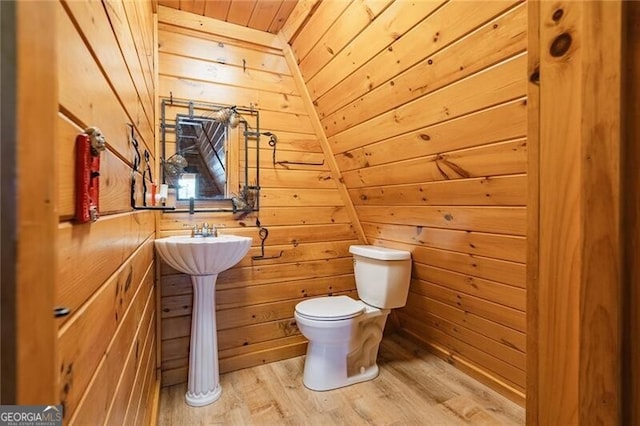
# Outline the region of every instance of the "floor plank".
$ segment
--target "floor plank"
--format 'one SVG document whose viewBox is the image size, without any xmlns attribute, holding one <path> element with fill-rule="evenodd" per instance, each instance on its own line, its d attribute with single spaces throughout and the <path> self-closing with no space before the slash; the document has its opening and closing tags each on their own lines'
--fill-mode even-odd
<svg viewBox="0 0 640 426">
<path fill-rule="evenodd" d="M 467 376 L 442 360 L 400 336 L 393 335 L 383 338 L 379 355 L 380 375 L 375 380 L 328 392 L 313 392 L 302 385 L 303 356 L 225 374 L 220 378 L 224 393 L 218 401 L 208 406 L 196 408 L 187 406 L 184 401 L 185 384 L 162 388 L 159 422 L 161 426 L 204 425 L 462 425 L 525 425 L 524 409 Z"/>
</svg>

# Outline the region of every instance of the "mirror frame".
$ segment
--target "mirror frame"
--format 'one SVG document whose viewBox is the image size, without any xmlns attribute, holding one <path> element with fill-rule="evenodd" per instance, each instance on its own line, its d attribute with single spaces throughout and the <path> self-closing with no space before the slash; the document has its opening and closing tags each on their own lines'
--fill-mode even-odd
<svg viewBox="0 0 640 426">
<path fill-rule="evenodd" d="M 178 208 L 179 203 L 184 205 L 185 201 L 177 199 L 175 195 L 176 209 L 164 211 L 167 213 L 224 212 L 236 213 L 241 212 L 247 213 L 259 211 L 260 192 L 259 175 L 259 148 L 260 134 L 259 111 L 253 108 L 226 105 L 175 99 L 172 96 L 168 98 L 161 97 L 160 138 L 160 147 L 161 151 L 160 162 L 160 178 L 162 184 L 166 184 L 164 165 L 167 159 L 166 152 L 166 140 L 167 132 L 175 132 L 177 125 L 167 123 L 166 108 L 171 107 L 185 108 L 187 115 L 194 117 L 198 116 L 195 111 L 199 109 L 203 113 L 213 113 L 226 109 L 233 109 L 240 117 L 238 127 L 242 133 L 244 144 L 244 185 L 238 189 L 239 195 L 234 197 L 228 196 L 220 198 L 202 199 L 190 199 L 188 208 Z M 255 140 L 255 160 L 256 168 L 254 184 L 249 184 L 250 140 Z M 240 204 L 246 203 L 247 194 L 253 194 L 254 201 L 251 206 L 242 208 Z M 246 117 L 251 117 L 255 119 L 255 128 L 250 127 Z M 227 134 L 232 133 L 227 124 Z M 238 166 L 238 171 L 242 170 Z"/>
</svg>

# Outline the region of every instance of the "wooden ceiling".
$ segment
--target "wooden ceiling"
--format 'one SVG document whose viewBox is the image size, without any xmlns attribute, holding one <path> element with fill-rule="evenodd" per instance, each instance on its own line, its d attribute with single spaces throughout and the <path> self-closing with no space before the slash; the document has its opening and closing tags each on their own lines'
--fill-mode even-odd
<svg viewBox="0 0 640 426">
<path fill-rule="evenodd" d="M 299 0 L 159 0 L 157 4 L 217 19 L 255 29 L 272 33 L 277 33 L 289 16 Z"/>
</svg>

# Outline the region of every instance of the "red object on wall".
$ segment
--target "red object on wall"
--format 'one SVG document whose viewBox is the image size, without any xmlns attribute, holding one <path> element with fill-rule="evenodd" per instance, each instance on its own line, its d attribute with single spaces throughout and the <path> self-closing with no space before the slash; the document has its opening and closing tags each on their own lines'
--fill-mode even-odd
<svg viewBox="0 0 640 426">
<path fill-rule="evenodd" d="M 75 217 L 76 221 L 80 223 L 95 222 L 99 216 L 99 182 L 100 160 L 100 152 L 92 147 L 91 136 L 85 133 L 76 136 L 76 200 Z"/>
</svg>

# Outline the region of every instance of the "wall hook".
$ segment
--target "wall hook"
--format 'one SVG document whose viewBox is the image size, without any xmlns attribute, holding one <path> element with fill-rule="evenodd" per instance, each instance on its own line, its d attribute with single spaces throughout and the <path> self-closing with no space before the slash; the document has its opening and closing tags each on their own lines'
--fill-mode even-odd
<svg viewBox="0 0 640 426">
<path fill-rule="evenodd" d="M 267 239 L 269 232 L 267 228 L 263 227 L 259 229 L 259 236 L 261 240 L 261 255 L 257 256 L 252 256 L 253 261 L 254 260 L 261 260 L 274 259 L 282 257 L 283 253 L 283 250 L 280 251 L 279 255 L 275 256 L 265 256 L 264 254 L 264 250 L 265 240 Z"/>
</svg>

